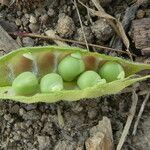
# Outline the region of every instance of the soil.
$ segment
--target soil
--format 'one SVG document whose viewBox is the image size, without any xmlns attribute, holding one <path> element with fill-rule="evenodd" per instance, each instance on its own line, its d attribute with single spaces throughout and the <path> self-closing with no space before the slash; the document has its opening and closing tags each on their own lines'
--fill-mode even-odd
<svg viewBox="0 0 150 150">
<path fill-rule="evenodd" d="M 132 89 L 127 92 L 124 92 L 114 95 L 91 99 L 82 100 L 75 102 L 67 102 L 63 101 L 52 104 L 41 103 L 35 104 L 26 104 L 15 102 L 9 100 L 5 101 L 1 100 L 0 103 L 0 150 L 77 150 L 85 150 L 85 142 L 90 134 L 89 132 L 91 128 L 97 125 L 100 120 L 102 120 L 103 116 L 107 116 L 111 121 L 112 126 L 114 143 L 116 147 L 121 136 L 124 126 L 126 122 L 131 105 Z M 16 1 L 10 6 L 0 5 L 0 24 L 8 33 L 18 31 L 30 32 L 43 34 L 48 30 L 54 30 L 59 37 L 73 39 L 80 41 L 84 41 L 84 37 L 75 6 L 71 0 L 65 0 L 21 1 Z M 110 47 L 115 35 L 115 32 L 105 20 L 88 13 L 87 11 L 82 5 L 78 4 L 78 6 L 87 42 L 92 43 L 99 44 Z M 133 122 L 126 140 L 122 149 L 125 150 L 150 150 L 150 101 L 148 101 L 141 119 L 138 126 L 137 134 L 133 137 L 132 133 L 135 120 Z M 101 1 L 103 8 L 110 14 L 121 20 L 124 16 L 125 10 L 133 4 L 132 0 L 122 1 L 124 0 L 108 0 L 106 1 Z M 48 41 L 37 38 L 25 37 L 13 37 L 17 42 L 23 46 L 33 46 L 54 44 L 53 41 Z M 141 105 L 145 97 L 145 94 L 140 94 L 150 88 L 150 83 L 146 81 L 138 84 L 137 91 L 139 98 L 136 113 L 136 118 Z M 150 16 L 148 4 L 143 4 L 137 11 L 134 19 L 149 18 Z M 130 39 L 133 51 L 131 52 L 138 54 L 134 59 L 136 61 L 145 62 L 149 58 L 142 55 L 139 49 L 136 49 L 132 39 Z M 124 57 L 128 59 L 128 56 L 115 53 L 110 53 L 107 51 L 102 51 L 102 53 L 106 53 L 112 55 L 117 55 L 120 57 Z M 91 8 L 95 9 L 91 1 L 81 0 Z M 59 109 L 64 122 L 60 121 Z M 82 47 L 84 46 L 73 44 L 69 45 Z M 129 27 L 127 34 L 131 32 Z M 92 51 L 96 49 L 89 48 Z"/>
</svg>

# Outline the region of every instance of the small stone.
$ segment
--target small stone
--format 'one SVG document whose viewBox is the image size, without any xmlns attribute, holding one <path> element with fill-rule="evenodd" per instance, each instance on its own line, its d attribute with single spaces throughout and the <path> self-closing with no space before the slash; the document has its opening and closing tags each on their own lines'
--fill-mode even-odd
<svg viewBox="0 0 150 150">
<path fill-rule="evenodd" d="M 31 24 L 33 23 L 29 24 L 29 28 L 32 32 L 36 32 L 40 29 L 39 28 L 38 24 Z"/>
<path fill-rule="evenodd" d="M 150 47 L 146 47 L 148 48 L 144 48 L 140 51 L 143 53 L 141 54 L 145 56 L 150 56 Z"/>
<path fill-rule="evenodd" d="M 24 7 L 22 11 L 24 14 L 27 13 L 27 9 L 25 8 Z"/>
<path fill-rule="evenodd" d="M 34 40 L 32 38 L 28 37 L 26 37 L 22 38 L 23 47 L 24 46 L 34 46 Z"/>
<path fill-rule="evenodd" d="M 49 7 L 47 14 L 51 17 L 52 17 L 56 14 L 55 13 L 54 9 L 50 8 Z"/>
<path fill-rule="evenodd" d="M 20 108 L 19 113 L 20 116 L 22 116 L 27 112 L 22 108 Z"/>
<path fill-rule="evenodd" d="M 40 8 L 35 9 L 34 13 L 36 17 L 37 18 L 44 14 L 48 13 L 47 12 L 43 7 L 38 7 Z"/>
<path fill-rule="evenodd" d="M 92 43 L 93 39 L 93 37 L 94 37 L 90 27 L 88 27 L 84 26 L 82 31 L 82 28 L 78 28 L 77 33 L 75 36 L 75 40 L 85 42 L 84 34 L 85 34 L 85 35 L 87 42 Z M 83 32 L 84 32 L 84 33 L 83 33 Z"/>
<path fill-rule="evenodd" d="M 22 22 L 18 17 L 15 21 L 15 22 L 17 26 L 21 26 Z"/>
<path fill-rule="evenodd" d="M 35 104 L 26 104 L 22 106 L 27 110 L 27 111 L 32 110 L 37 108 L 37 105 Z M 30 38 L 30 39 L 34 40 L 31 38 Z M 33 46 L 33 45 L 32 44 L 32 46 Z"/>
<path fill-rule="evenodd" d="M 32 15 L 30 15 L 30 20 L 29 18 L 30 23 L 34 24 L 37 23 L 36 17 L 35 17 Z"/>
<path fill-rule="evenodd" d="M 19 105 L 15 104 L 17 105 L 15 105 L 10 108 L 10 112 L 13 113 L 17 113 L 15 114 L 19 113 L 19 109 L 20 109 Z"/>
<path fill-rule="evenodd" d="M 58 141 L 59 142 L 55 145 L 54 150 L 72 150 L 76 149 L 76 147 L 75 143 L 66 141 L 65 140 L 61 141 L 62 140 Z"/>
<path fill-rule="evenodd" d="M 22 118 L 25 120 L 38 120 L 42 117 L 41 116 L 40 112 L 39 112 L 35 110 L 30 110 L 32 111 L 27 111 L 26 113 L 22 115 Z"/>
<path fill-rule="evenodd" d="M 21 18 L 24 28 L 29 22 L 29 20 L 24 16 L 23 15 L 22 20 Z"/>
<path fill-rule="evenodd" d="M 16 24 L 5 20 L 0 20 L 0 24 L 3 28 L 5 31 L 10 32 L 14 32 L 18 31 L 18 28 Z"/>
<path fill-rule="evenodd" d="M 20 18 L 22 16 L 22 12 L 21 11 L 17 11 L 17 14 Z"/>
<path fill-rule="evenodd" d="M 81 103 L 72 103 L 71 109 L 73 112 L 78 113 L 82 111 L 83 109 L 83 107 L 79 104 Z"/>
<path fill-rule="evenodd" d="M 44 24 L 46 24 L 48 22 L 49 18 L 50 17 L 46 14 L 45 14 L 40 17 L 40 21 Z"/>
<path fill-rule="evenodd" d="M 113 35 L 114 32 L 111 27 L 106 21 L 105 19 L 101 19 L 97 20 L 95 23 L 94 21 L 94 25 L 91 26 L 91 29 L 94 34 L 99 41 L 102 42 L 108 41 Z"/>
<path fill-rule="evenodd" d="M 145 11 L 146 17 L 150 17 L 150 9 L 146 9 Z"/>
<path fill-rule="evenodd" d="M 88 116 L 91 120 L 92 119 L 96 118 L 97 114 L 97 110 L 91 108 L 91 109 L 88 110 Z"/>
<path fill-rule="evenodd" d="M 60 15 L 58 21 L 56 28 L 56 30 L 59 34 L 61 37 L 70 37 L 73 33 L 75 30 L 75 26 L 73 21 L 72 18 L 66 15 Z"/>
<path fill-rule="evenodd" d="M 30 15 L 26 13 L 24 16 L 28 19 L 30 18 Z"/>
<path fill-rule="evenodd" d="M 51 145 L 50 138 L 47 136 L 37 136 L 37 138 L 39 145 L 39 150 L 43 150 L 50 149 Z"/>
<path fill-rule="evenodd" d="M 9 114 L 5 114 L 4 117 L 5 120 L 7 121 L 11 120 L 11 115 Z"/>
<path fill-rule="evenodd" d="M 145 11 L 144 11 L 140 9 L 141 10 L 138 10 L 136 15 L 138 19 L 140 19 L 144 17 L 145 15 Z"/>
<path fill-rule="evenodd" d="M 19 141 L 21 138 L 22 137 L 18 134 L 16 135 L 14 135 L 13 140 L 15 141 Z"/>
</svg>

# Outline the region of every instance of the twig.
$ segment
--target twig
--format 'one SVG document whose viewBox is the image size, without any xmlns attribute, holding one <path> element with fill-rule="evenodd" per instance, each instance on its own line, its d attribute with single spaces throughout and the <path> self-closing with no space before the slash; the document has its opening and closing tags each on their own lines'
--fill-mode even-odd
<svg viewBox="0 0 150 150">
<path fill-rule="evenodd" d="M 121 150 L 122 147 L 125 141 L 131 125 L 133 119 L 136 111 L 137 101 L 138 103 L 138 97 L 135 91 L 136 90 L 133 90 L 132 97 L 132 103 L 129 113 L 126 124 L 125 125 L 124 129 L 119 142 L 117 146 L 117 149 L 115 150 Z"/>
<path fill-rule="evenodd" d="M 99 11 L 96 11 L 90 8 L 84 4 L 79 0 L 78 0 L 81 5 L 82 5 L 90 11 L 90 12 L 99 17 L 105 18 L 110 25 L 111 25 L 118 35 L 122 38 L 123 42 L 127 49 L 126 48 L 127 53 L 132 61 L 133 61 L 132 55 L 130 51 L 129 52 L 129 48 L 130 44 L 125 32 L 122 26 L 121 21 L 120 23 L 117 19 L 110 15 L 106 13 L 99 3 L 98 1 L 94 0 L 92 0 L 93 3 L 98 10 Z"/>
<path fill-rule="evenodd" d="M 74 43 L 77 44 L 86 45 L 85 43 L 80 41 L 72 40 L 61 38 L 53 38 L 46 36 L 38 34 L 28 33 L 18 32 L 14 32 L 12 33 L 8 33 L 12 35 L 27 37 L 38 38 L 49 40 L 54 40 L 52 41 L 56 40 L 64 42 Z M 105 50 L 103 49 L 110 51 L 114 51 L 119 53 L 128 54 L 126 51 L 115 49 L 99 45 L 88 43 L 88 47 L 89 46 L 102 49 Z M 136 56 L 136 55 L 131 53 L 133 55 L 131 56 Z"/>
<path fill-rule="evenodd" d="M 46 35 L 51 38 L 61 38 L 57 35 L 56 35 L 54 30 L 49 30 L 45 32 Z M 69 46 L 67 43 L 59 41 L 60 40 L 54 40 L 55 43 L 60 46 Z"/>
<path fill-rule="evenodd" d="M 81 27 L 84 38 L 86 45 L 86 46 L 89 51 L 89 48 L 87 40 L 85 35 L 84 30 L 81 19 L 79 11 L 76 0 L 73 1 L 75 2 L 73 2 L 76 9 L 79 20 Z"/>
<path fill-rule="evenodd" d="M 62 116 L 60 107 L 57 105 L 57 113 L 59 126 L 63 127 L 65 125 L 63 116 Z"/>
<path fill-rule="evenodd" d="M 126 9 L 125 14 L 123 17 L 122 24 L 123 27 L 126 32 L 127 32 L 128 29 L 130 25 L 132 20 L 135 18 L 135 14 L 139 6 L 140 5 L 137 5 L 136 3 Z M 119 49 L 122 48 L 123 44 L 120 38 L 119 37 L 115 39 L 113 46 L 113 48 Z"/>
<path fill-rule="evenodd" d="M 143 112 L 146 104 L 149 99 L 150 95 L 150 92 L 148 92 L 142 104 L 139 112 L 138 115 L 137 119 L 134 125 L 134 129 L 133 130 L 132 135 L 135 135 L 137 130 L 137 127 L 138 125 Z"/>
</svg>

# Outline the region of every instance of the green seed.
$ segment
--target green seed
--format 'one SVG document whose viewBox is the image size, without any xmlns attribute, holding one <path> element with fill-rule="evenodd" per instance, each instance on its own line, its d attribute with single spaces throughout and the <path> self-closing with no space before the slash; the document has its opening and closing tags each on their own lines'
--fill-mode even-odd
<svg viewBox="0 0 150 150">
<path fill-rule="evenodd" d="M 119 64 L 115 62 L 108 62 L 106 63 L 100 68 L 99 73 L 102 78 L 106 79 L 107 82 L 109 82 L 117 80 L 124 79 L 125 77 L 125 72 L 122 66 Z"/>
<path fill-rule="evenodd" d="M 85 70 L 85 66 L 83 60 L 81 59 L 81 55 L 77 53 L 73 53 L 75 54 L 71 54 L 71 56 L 68 56 L 63 59 L 59 64 L 58 67 L 58 71 L 62 78 L 66 81 L 72 81 L 80 74 Z"/>
<path fill-rule="evenodd" d="M 15 79 L 12 84 L 12 87 L 16 94 L 19 95 L 29 95 L 33 94 L 37 91 L 38 87 L 38 81 L 36 77 L 33 73 L 29 72 L 24 72 L 20 74 L 15 78 Z"/>
<path fill-rule="evenodd" d="M 78 81 L 77 79 L 77 83 L 80 88 L 80 89 L 84 89 L 88 87 L 91 87 L 99 83 L 105 83 L 107 82 L 103 79 L 101 79 L 101 78 L 98 73 L 97 73 L 93 71 L 87 71 L 85 72 L 79 76 Z"/>
<path fill-rule="evenodd" d="M 55 91 L 59 91 L 63 89 L 63 81 L 61 76 L 55 73 L 50 73 L 52 74 L 48 74 L 44 76 L 41 80 L 40 84 L 40 88 L 42 93 L 47 93 Z"/>
</svg>

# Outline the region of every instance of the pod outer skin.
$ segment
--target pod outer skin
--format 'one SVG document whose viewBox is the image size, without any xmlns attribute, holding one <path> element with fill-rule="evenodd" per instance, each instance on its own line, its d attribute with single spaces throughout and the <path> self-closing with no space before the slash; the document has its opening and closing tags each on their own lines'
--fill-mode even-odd
<svg viewBox="0 0 150 150">
<path fill-rule="evenodd" d="M 0 58 L 0 81 L 5 80 L 5 82 L 1 83 L 0 84 L 0 98 L 1 100 L 8 99 L 25 103 L 33 103 L 42 102 L 51 103 L 56 102 L 62 100 L 71 101 L 75 101 L 80 100 L 86 98 L 94 98 L 106 95 L 115 94 L 119 92 L 126 87 L 134 83 L 145 79 L 150 78 L 150 75 L 149 75 L 142 77 L 136 76 L 135 73 L 139 72 L 146 69 L 148 70 L 150 69 L 150 65 L 148 64 L 137 63 L 128 61 L 118 57 L 106 56 L 108 55 L 101 54 L 94 52 L 90 52 L 86 50 L 80 48 L 74 47 L 69 47 L 49 46 L 46 46 L 42 47 L 27 47 L 16 50 L 9 53 L 1 57 Z M 13 74 L 12 70 L 8 70 L 4 67 L 1 66 L 7 66 L 7 65 L 13 57 L 27 53 L 36 54 L 34 53 L 42 52 L 40 51 L 45 52 L 60 53 L 64 54 L 66 53 L 67 55 L 73 53 L 79 52 L 82 56 L 90 56 L 98 58 L 101 61 L 114 61 L 119 63 L 124 69 L 126 73 L 126 77 L 123 79 L 115 81 L 101 85 L 98 84 L 92 87 L 81 90 L 64 90 L 46 94 L 44 93 L 38 93 L 32 96 L 19 96 L 15 95 L 11 92 L 12 86 L 11 88 L 12 80 L 13 78 L 12 74 Z M 38 68 L 34 68 L 35 73 L 38 72 Z M 8 75 L 8 77 L 12 76 L 9 80 L 5 76 Z M 57 72 L 57 70 L 54 71 Z"/>
</svg>

